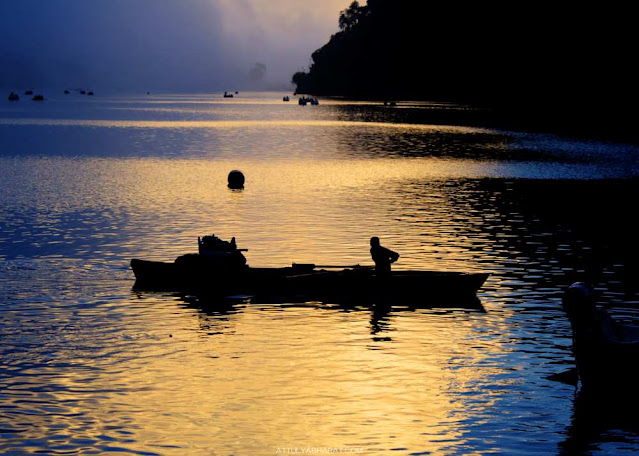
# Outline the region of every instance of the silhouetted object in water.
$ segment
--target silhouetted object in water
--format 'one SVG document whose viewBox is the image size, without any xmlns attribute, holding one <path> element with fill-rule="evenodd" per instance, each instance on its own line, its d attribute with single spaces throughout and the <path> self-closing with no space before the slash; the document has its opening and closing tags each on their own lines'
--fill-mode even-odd
<svg viewBox="0 0 639 456">
<path fill-rule="evenodd" d="M 19 95 L 13 92 L 9 92 L 11 93 L 8 96 L 8 100 L 11 101 L 18 101 L 19 99 Z"/>
<path fill-rule="evenodd" d="M 378 237 L 372 237 L 370 240 L 371 247 L 370 251 L 372 258 L 375 263 L 375 267 L 378 277 L 386 277 L 390 275 L 391 271 L 391 264 L 397 261 L 399 257 L 399 254 L 380 245 L 380 241 Z"/>
<path fill-rule="evenodd" d="M 242 172 L 238 170 L 232 170 L 229 174 L 227 179 L 228 181 L 228 187 L 232 189 L 244 189 L 245 178 Z"/>
<path fill-rule="evenodd" d="M 319 102 L 317 98 L 305 97 L 303 96 L 298 99 L 298 104 L 304 106 L 309 103 L 316 106 L 319 105 Z"/>
<path fill-rule="evenodd" d="M 88 93 L 87 91 L 87 95 L 92 96 L 94 95 L 94 92 L 93 91 L 89 91 Z"/>
<path fill-rule="evenodd" d="M 33 95 L 33 91 L 32 90 L 28 90 L 23 94 L 28 95 Z"/>
<path fill-rule="evenodd" d="M 562 304 L 570 320 L 573 332 L 573 348 L 580 380 L 584 387 L 593 388 L 631 386 L 635 387 L 639 381 L 639 371 L 636 367 L 636 362 L 639 357 L 639 326 L 628 325 L 617 322 L 603 309 L 597 307 L 595 293 L 592 287 L 585 283 L 575 283 L 568 288 L 563 297 Z"/>
<path fill-rule="evenodd" d="M 415 307 L 482 307 L 475 294 L 489 276 L 481 273 L 473 274 L 454 272 L 420 271 L 399 271 L 381 281 L 371 268 L 366 266 L 318 266 L 314 264 L 294 264 L 290 267 L 274 268 L 252 268 L 246 265 L 246 258 L 240 253 L 246 249 L 238 249 L 234 239 L 230 243 L 211 235 L 198 240 L 198 253 L 181 255 L 173 263 L 132 259 L 131 266 L 136 278 L 135 288 L 139 290 L 173 290 L 220 297 L 243 294 L 265 297 L 282 298 L 294 301 L 321 298 L 337 299 L 344 303 L 389 303 L 400 301 L 405 305 Z M 336 271 L 326 270 L 332 268 L 344 268 Z"/>
<path fill-rule="evenodd" d="M 234 96 L 233 94 L 225 91 L 223 97 L 226 98 L 233 98 Z"/>
<path fill-rule="evenodd" d="M 283 99 L 284 102 L 289 102 L 290 100 L 289 96 L 284 96 Z"/>
<path fill-rule="evenodd" d="M 32 100 L 35 101 L 42 101 L 44 100 L 44 96 L 40 94 L 33 96 Z"/>
<path fill-rule="evenodd" d="M 70 94 L 69 90 L 64 90 L 64 94 Z"/>
<path fill-rule="evenodd" d="M 239 94 L 239 92 L 237 91 L 235 91 L 235 94 Z"/>
<path fill-rule="evenodd" d="M 81 90 L 80 93 L 80 94 L 85 95 L 86 93 L 86 91 L 85 90 Z"/>
</svg>

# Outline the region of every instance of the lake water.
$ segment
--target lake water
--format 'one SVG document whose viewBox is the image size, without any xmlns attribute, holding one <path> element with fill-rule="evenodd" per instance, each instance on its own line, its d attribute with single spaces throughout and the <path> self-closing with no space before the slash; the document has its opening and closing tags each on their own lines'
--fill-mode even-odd
<svg viewBox="0 0 639 456">
<path fill-rule="evenodd" d="M 281 102 L 282 93 L 251 93 L 224 100 L 220 95 L 98 96 L 50 95 L 45 103 L 0 101 L 0 452 L 4 454 L 193 454 L 197 455 L 356 454 L 622 454 L 639 452 L 639 424 L 591 404 L 575 386 L 547 379 L 574 366 L 570 327 L 560 305 L 562 290 L 574 281 L 595 277 L 603 303 L 628 322 L 636 317 L 633 270 L 637 250 L 633 227 L 639 165 L 639 147 L 485 128 L 445 125 L 447 119 L 475 114 L 469 107 L 426 103 L 384 107 L 377 104 L 321 100 L 320 107 Z M 370 264 L 368 241 L 373 234 L 402 255 L 395 268 L 491 272 L 491 276 L 478 294 L 482 308 L 466 308 L 452 301 L 447 308 L 409 309 L 410 302 L 382 312 L 368 307 L 345 307 L 338 302 L 276 303 L 236 299 L 218 303 L 170 293 L 134 293 L 130 258 L 166 260 L 197 249 L 197 236 L 212 233 L 229 240 L 234 235 L 253 266 L 284 266 L 296 261 L 330 264 Z M 231 169 L 241 169 L 247 178 L 244 191 L 230 191 L 225 178 Z"/>
</svg>

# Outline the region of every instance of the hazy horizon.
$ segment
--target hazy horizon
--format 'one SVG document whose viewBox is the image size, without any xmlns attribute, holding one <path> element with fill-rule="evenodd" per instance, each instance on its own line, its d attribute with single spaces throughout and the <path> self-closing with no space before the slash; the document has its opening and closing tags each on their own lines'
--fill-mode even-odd
<svg viewBox="0 0 639 456">
<path fill-rule="evenodd" d="M 268 3 L 258 0 L 96 0 L 90 2 L 80 0 L 20 0 L 3 5 L 6 21 L 0 32 L 0 86 L 7 88 L 87 88 L 109 91 L 160 91 L 193 92 L 215 90 L 261 90 L 290 88 L 291 74 L 307 67 L 312 52 L 327 42 L 331 35 L 338 31 L 338 13 L 349 5 L 350 0 L 330 0 L 319 4 L 289 0 L 276 0 Z"/>
</svg>

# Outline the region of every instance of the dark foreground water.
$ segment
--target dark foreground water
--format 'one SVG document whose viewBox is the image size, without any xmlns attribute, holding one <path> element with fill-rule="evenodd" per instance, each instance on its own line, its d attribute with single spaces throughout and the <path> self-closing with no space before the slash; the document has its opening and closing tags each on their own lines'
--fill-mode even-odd
<svg viewBox="0 0 639 456">
<path fill-rule="evenodd" d="M 569 325 L 560 307 L 561 291 L 573 281 L 591 277 L 619 318 L 635 319 L 635 220 L 639 147 L 476 128 L 413 124 L 418 112 L 446 113 L 467 108 L 426 104 L 390 109 L 363 103 L 324 102 L 318 107 L 281 103 L 281 94 L 242 94 L 231 100 L 210 96 L 105 97 L 53 96 L 44 103 L 0 101 L 0 453 L 7 454 L 373 454 L 625 454 L 639 451 L 639 423 L 621 415 L 629 406 L 622 402 L 602 408 L 572 385 L 546 379 L 573 366 Z M 196 249 L 196 236 L 211 233 L 237 240 L 253 266 L 281 266 L 294 262 L 368 264 L 368 240 L 373 234 L 402 255 L 396 268 L 492 272 L 479 295 L 482 306 L 409 310 L 415 302 L 384 311 L 332 302 L 285 304 L 238 299 L 211 303 L 193 296 L 132 292 L 131 257 L 166 260 Z M 245 191 L 227 190 L 226 174 L 240 168 L 248 178 Z"/>
</svg>

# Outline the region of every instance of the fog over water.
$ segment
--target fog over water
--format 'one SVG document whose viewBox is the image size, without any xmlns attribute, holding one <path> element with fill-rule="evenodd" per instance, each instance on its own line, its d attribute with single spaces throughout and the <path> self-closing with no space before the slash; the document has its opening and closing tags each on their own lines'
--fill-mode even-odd
<svg viewBox="0 0 639 456">
<path fill-rule="evenodd" d="M 281 88 L 288 86 L 292 73 L 307 66 L 312 52 L 326 42 L 332 33 L 336 33 L 339 11 L 349 5 L 345 0 L 332 0 L 319 4 L 289 0 L 262 2 L 255 0 L 95 0 L 89 2 L 82 0 L 20 1 L 3 2 L 3 16 L 7 19 L 0 30 L 0 87 L 9 89 L 86 88 L 114 91 L 145 90 L 183 92 L 244 89 Z M 258 62 L 266 66 L 266 72 L 250 73 Z"/>
</svg>

